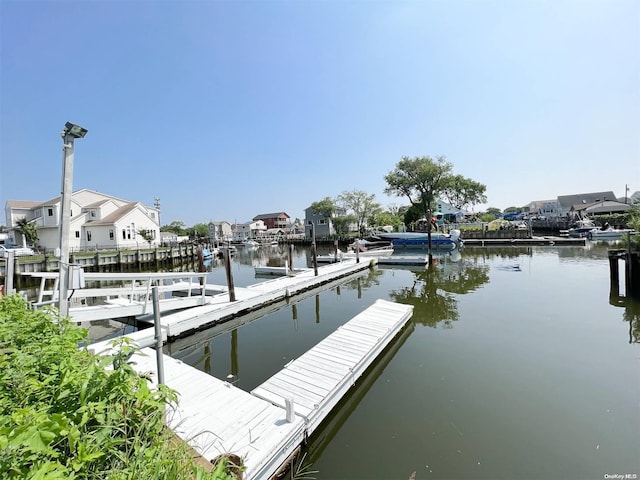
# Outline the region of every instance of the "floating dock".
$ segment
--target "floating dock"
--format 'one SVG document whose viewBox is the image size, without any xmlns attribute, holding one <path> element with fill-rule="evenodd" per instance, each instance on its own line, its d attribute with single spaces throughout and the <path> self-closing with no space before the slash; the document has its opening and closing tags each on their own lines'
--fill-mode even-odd
<svg viewBox="0 0 640 480">
<path fill-rule="evenodd" d="M 293 276 L 279 277 L 254 284 L 247 287 L 235 287 L 235 301 L 230 301 L 228 288 L 217 285 L 207 285 L 201 286 L 192 282 L 180 282 L 168 285 L 173 291 L 182 291 L 184 295 L 193 295 L 185 299 L 175 298 L 168 299 L 174 301 L 204 298 L 198 306 L 189 305 L 190 308 L 163 312 L 160 321 L 164 338 L 168 340 L 188 335 L 224 322 L 244 317 L 249 313 L 261 310 L 270 305 L 283 301 L 304 292 L 368 269 L 376 263 L 376 259 L 368 259 L 359 263 L 354 260 L 319 267 L 317 277 L 311 268 Z M 125 336 L 133 339 L 142 347 L 150 346 L 155 344 L 153 328 L 148 328 Z M 108 350 L 109 340 L 90 345 L 94 351 Z M 146 315 L 137 316 L 139 321 L 153 322 L 153 313 L 146 310 Z M 73 321 L 79 321 L 82 309 L 91 307 L 79 307 L 72 314 Z M 219 292 L 223 287 L 228 291 L 209 296 L 202 293 Z"/>
<path fill-rule="evenodd" d="M 361 376 L 402 330 L 412 316 L 414 307 L 378 299 L 373 305 L 367 308 L 297 359 L 289 363 L 279 372 L 249 393 L 165 355 L 164 360 L 165 383 L 179 393 L 179 403 L 175 410 L 167 415 L 168 425 L 206 459 L 211 460 L 224 453 L 235 453 L 244 460 L 244 480 L 270 479 L 286 464 L 299 447 L 318 427 Z M 157 376 L 155 353 L 152 349 L 145 349 L 133 358 L 136 370 Z"/>
</svg>

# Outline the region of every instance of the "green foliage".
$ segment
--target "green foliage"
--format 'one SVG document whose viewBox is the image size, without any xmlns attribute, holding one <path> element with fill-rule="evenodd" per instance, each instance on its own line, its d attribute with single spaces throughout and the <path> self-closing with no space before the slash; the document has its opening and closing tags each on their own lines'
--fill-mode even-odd
<svg viewBox="0 0 640 480">
<path fill-rule="evenodd" d="M 486 186 L 480 183 L 464 177 L 460 175 L 450 175 L 444 182 L 445 186 L 442 192 L 443 196 L 451 206 L 459 210 L 466 208 L 467 206 L 486 202 Z"/>
<path fill-rule="evenodd" d="M 37 227 L 34 222 L 30 222 L 25 218 L 20 218 L 16 223 L 16 230 L 25 237 L 27 244 L 34 245 L 38 244 L 39 237 Z"/>
<path fill-rule="evenodd" d="M 434 159 L 427 157 L 403 157 L 396 165 L 395 169 L 384 176 L 386 183 L 385 194 L 407 197 L 412 205 L 420 207 L 426 217 L 436 197 L 447 189 L 451 176 L 452 164 L 446 161 L 445 157 L 439 156 Z"/>
<path fill-rule="evenodd" d="M 170 232 L 181 236 L 187 234 L 184 222 L 180 221 L 174 221 L 169 224 L 161 227 L 161 231 L 166 232 Z"/>
<path fill-rule="evenodd" d="M 150 244 L 152 243 L 154 238 L 153 235 L 153 230 L 141 229 L 137 231 L 137 234 L 144 238 L 144 240 L 148 242 Z"/>
<path fill-rule="evenodd" d="M 490 220 L 482 220 L 485 221 L 490 221 L 494 219 L 499 217 L 502 213 L 500 209 L 498 208 L 492 207 L 488 207 L 483 217 L 483 219 L 485 214 L 489 219 L 488 215 L 492 215 L 491 216 Z"/>
<path fill-rule="evenodd" d="M 336 212 L 337 208 L 334 200 L 329 197 L 325 197 L 324 199 L 312 203 L 311 208 L 312 212 L 317 215 L 321 215 L 327 219 L 332 219 Z"/>
<path fill-rule="evenodd" d="M 366 192 L 358 190 L 351 191 L 343 191 L 338 197 L 337 202 L 346 212 L 351 212 L 357 226 L 357 231 L 362 232 L 367 220 L 377 213 L 381 211 L 380 204 L 375 202 L 375 194 L 367 194 Z"/>
<path fill-rule="evenodd" d="M 209 235 L 208 225 L 203 223 L 198 223 L 191 227 L 185 230 L 190 239 L 194 240 L 208 237 Z"/>
<path fill-rule="evenodd" d="M 229 477 L 205 472 L 194 465 L 184 445 L 176 447 L 169 440 L 171 436 L 163 421 L 165 408 L 175 403 L 177 394 L 165 386 L 152 390 L 147 379 L 137 374 L 127 361 L 134 350 L 124 342 L 117 354 L 109 356 L 95 356 L 77 345 L 86 339 L 86 331 L 75 326 L 66 318 L 59 317 L 56 311 L 31 311 L 22 297 L 15 295 L 0 298 L 0 478 L 7 479 L 167 479 L 221 479 Z"/>
</svg>

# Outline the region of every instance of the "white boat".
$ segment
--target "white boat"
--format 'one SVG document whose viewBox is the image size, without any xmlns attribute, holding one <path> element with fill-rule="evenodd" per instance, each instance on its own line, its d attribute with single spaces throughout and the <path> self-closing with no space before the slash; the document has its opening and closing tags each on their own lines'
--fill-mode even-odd
<svg viewBox="0 0 640 480">
<path fill-rule="evenodd" d="M 602 228 L 596 228 L 592 229 L 587 233 L 587 237 L 593 240 L 607 240 L 620 239 L 628 233 L 634 233 L 634 230 L 630 229 L 616 229 L 609 226 L 606 226 Z"/>
<path fill-rule="evenodd" d="M 387 233 L 381 232 L 376 234 L 379 238 L 392 241 L 394 247 L 417 248 L 428 248 L 428 232 L 395 232 Z M 431 232 L 431 243 L 433 248 L 439 248 L 454 249 L 458 247 L 463 243 L 460 237 L 460 230 L 454 229 L 448 234 L 440 232 Z"/>
<path fill-rule="evenodd" d="M 260 245 L 257 241 L 249 239 L 242 241 L 242 246 L 247 247 L 259 247 Z"/>
<path fill-rule="evenodd" d="M 588 234 L 594 229 L 598 229 L 591 219 L 585 218 L 576 221 L 574 225 L 566 232 L 569 236 L 575 238 L 579 238 L 588 237 Z"/>
<path fill-rule="evenodd" d="M 324 255 L 318 255 L 316 258 L 319 263 L 330 263 L 339 262 L 346 259 L 365 258 L 378 257 L 382 258 L 391 256 L 394 251 L 393 246 L 386 247 L 374 248 L 356 253 L 355 251 L 351 251 L 343 252 L 342 250 L 338 249 L 336 253 L 332 253 Z"/>
</svg>

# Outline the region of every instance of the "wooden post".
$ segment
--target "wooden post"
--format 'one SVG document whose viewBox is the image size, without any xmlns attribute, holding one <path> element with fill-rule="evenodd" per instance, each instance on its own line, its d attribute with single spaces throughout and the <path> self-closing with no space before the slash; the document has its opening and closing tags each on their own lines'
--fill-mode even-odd
<svg viewBox="0 0 640 480">
<path fill-rule="evenodd" d="M 609 251 L 610 280 L 611 290 L 617 296 L 619 292 L 619 261 L 617 251 Z"/>
<path fill-rule="evenodd" d="M 316 249 L 315 231 L 315 227 L 313 223 L 311 226 L 312 245 L 311 243 L 312 251 L 312 260 L 314 271 L 314 276 L 318 276 L 317 252 Z"/>
<path fill-rule="evenodd" d="M 288 258 L 289 264 L 289 268 L 292 274 L 293 274 L 294 269 L 293 254 L 294 247 L 292 243 L 289 244 Z"/>
<path fill-rule="evenodd" d="M 360 263 L 360 257 L 359 255 L 360 251 L 359 246 L 358 239 L 356 239 L 355 244 L 356 262 L 356 263 Z"/>
<path fill-rule="evenodd" d="M 334 262 L 337 262 L 338 260 L 338 240 L 334 240 Z"/>
<path fill-rule="evenodd" d="M 229 248 L 223 248 L 223 255 L 227 280 L 228 287 L 229 291 L 229 298 L 230 302 L 236 301 L 234 286 L 233 277 L 231 267 L 231 258 Z"/>
<path fill-rule="evenodd" d="M 315 307 L 316 323 L 320 323 L 320 297 L 321 296 L 317 295 L 315 297 Z"/>
</svg>

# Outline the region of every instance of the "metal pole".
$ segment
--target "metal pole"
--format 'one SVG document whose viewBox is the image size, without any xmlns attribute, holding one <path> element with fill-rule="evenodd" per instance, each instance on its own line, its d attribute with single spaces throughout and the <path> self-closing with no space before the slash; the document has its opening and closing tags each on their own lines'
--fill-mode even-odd
<svg viewBox="0 0 640 480">
<path fill-rule="evenodd" d="M 15 251 L 7 251 L 5 259 L 5 294 L 8 295 L 15 293 L 14 287 L 15 263 Z"/>
<path fill-rule="evenodd" d="M 60 315 L 64 317 L 68 316 L 69 306 L 67 297 L 68 287 L 69 251 L 70 221 L 70 215 L 73 173 L 74 149 L 74 136 L 70 134 L 63 134 L 63 167 L 61 199 L 59 249 L 60 247 L 59 276 L 59 293 L 58 304 Z"/>
<path fill-rule="evenodd" d="M 160 312 L 158 290 L 158 286 L 152 286 L 152 295 L 154 314 L 155 345 L 157 362 L 158 384 L 164 384 L 163 352 L 162 349 L 163 343 L 160 320 Z"/>
</svg>

